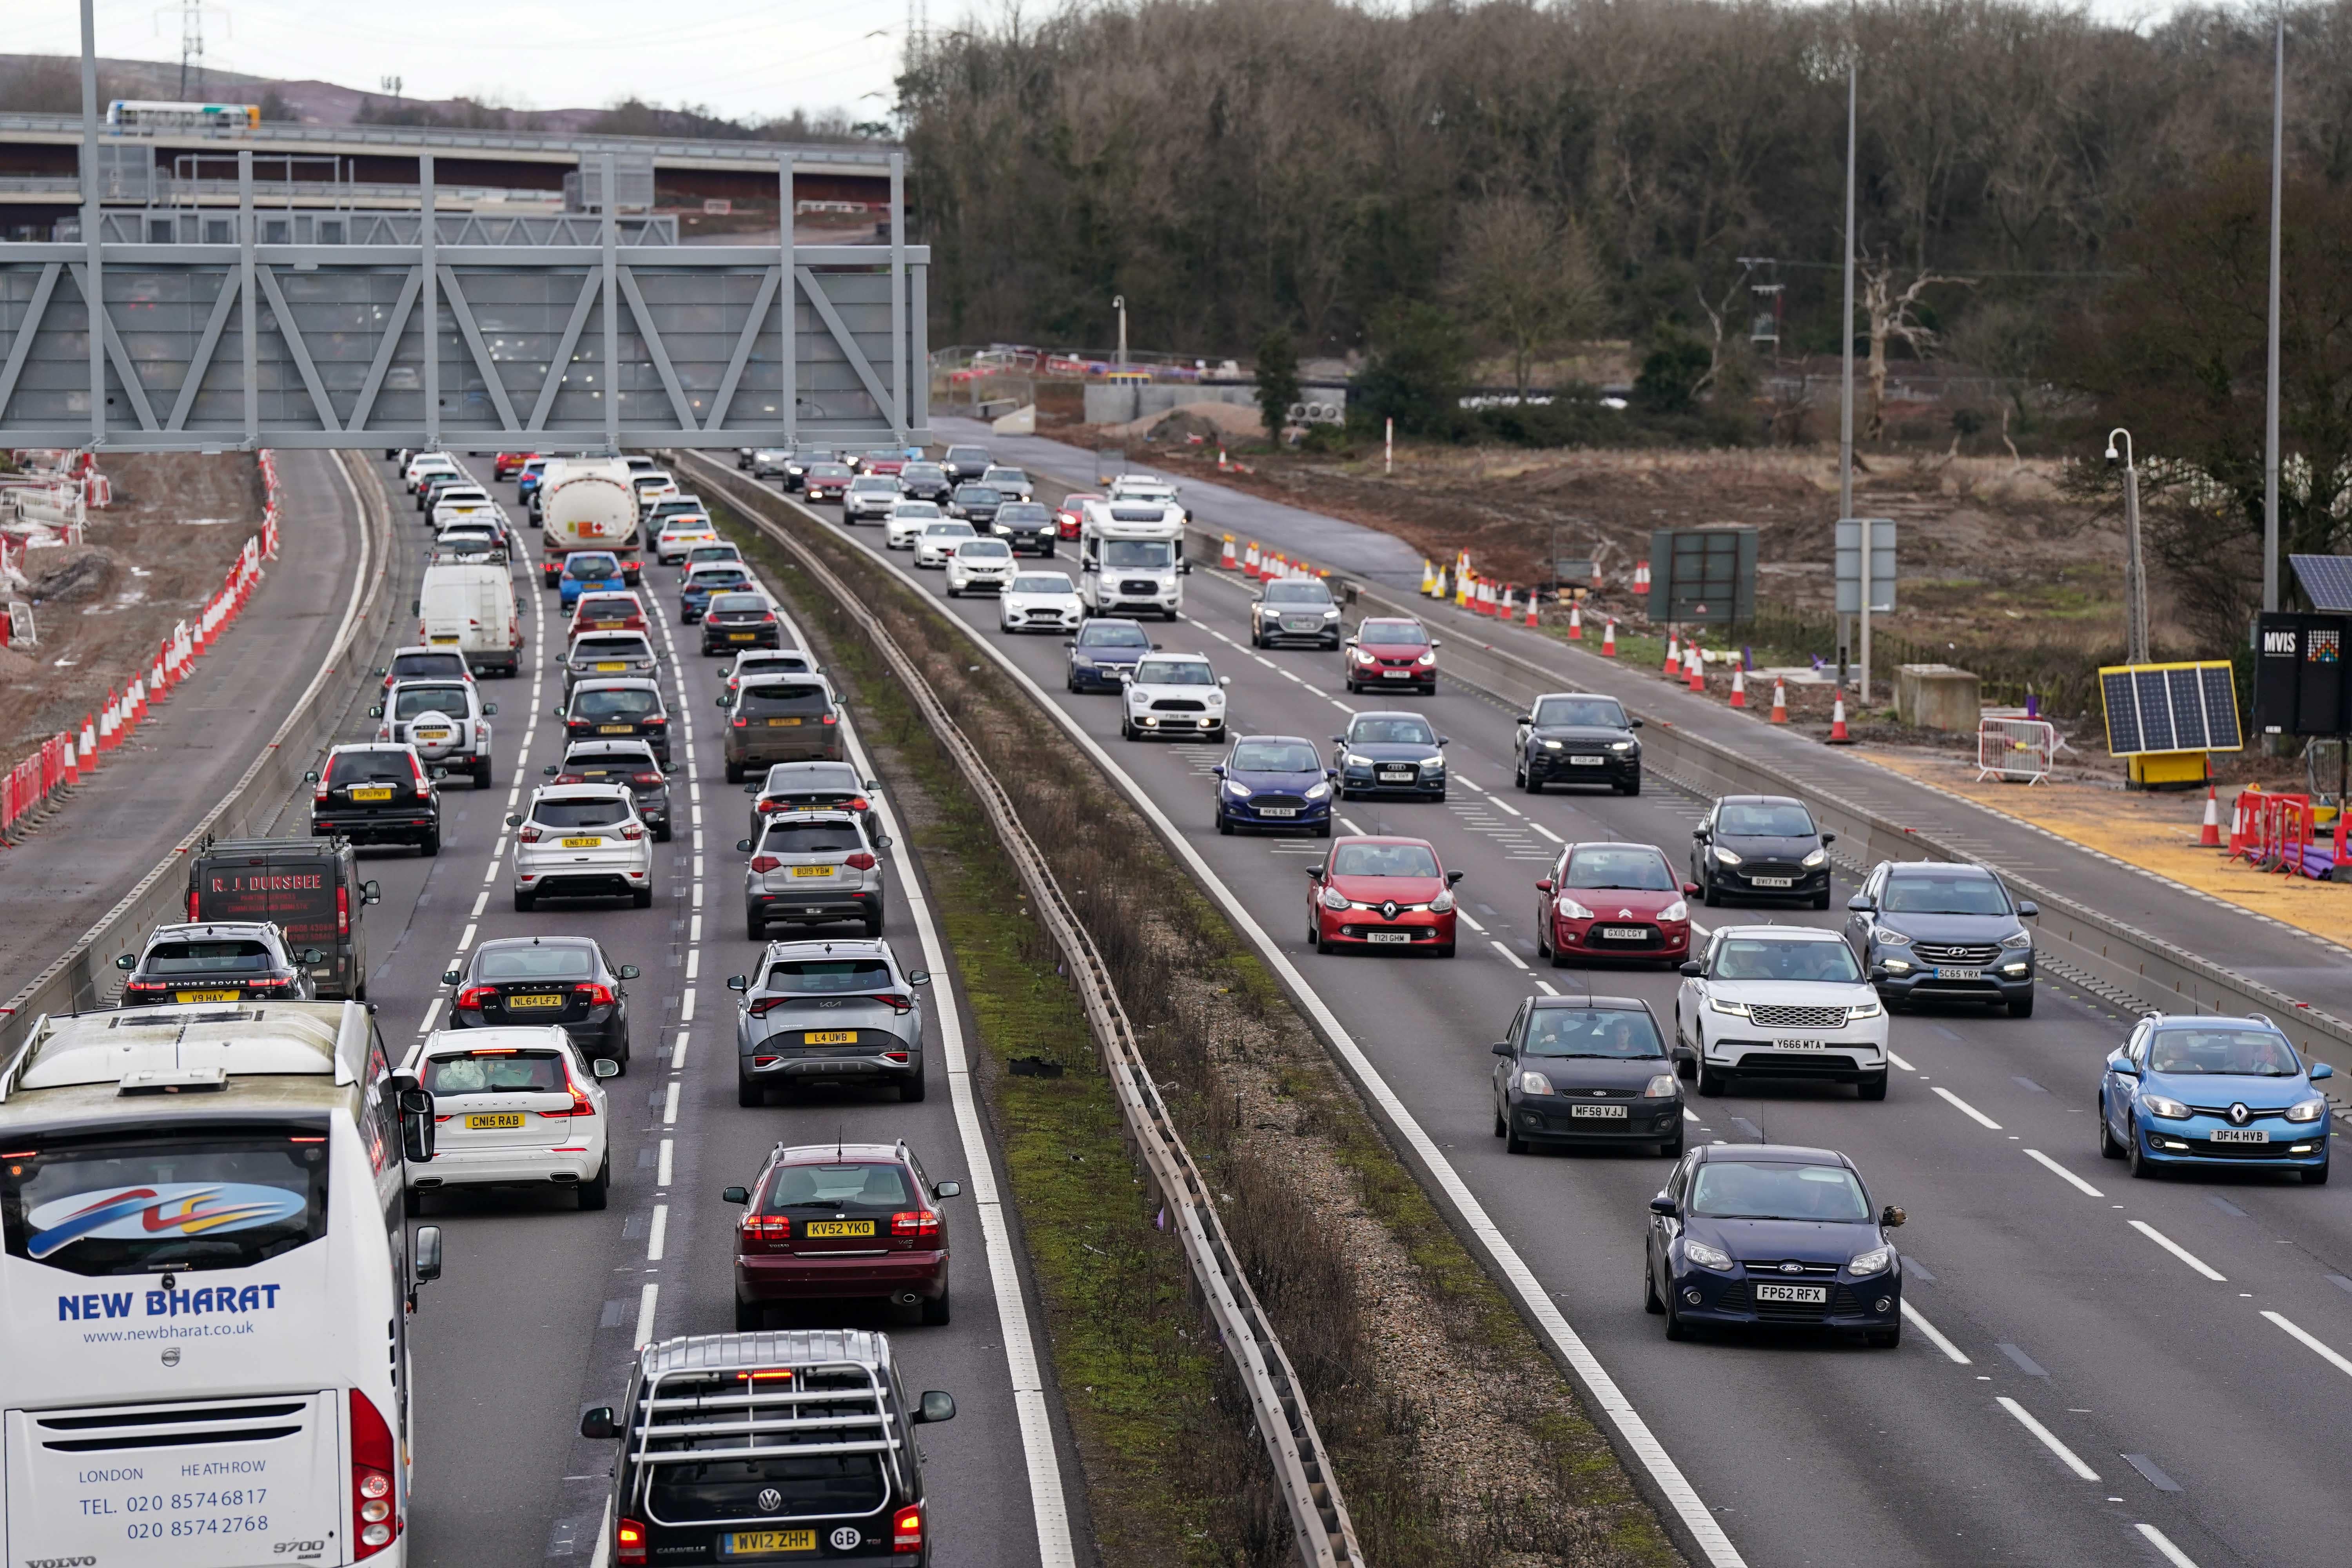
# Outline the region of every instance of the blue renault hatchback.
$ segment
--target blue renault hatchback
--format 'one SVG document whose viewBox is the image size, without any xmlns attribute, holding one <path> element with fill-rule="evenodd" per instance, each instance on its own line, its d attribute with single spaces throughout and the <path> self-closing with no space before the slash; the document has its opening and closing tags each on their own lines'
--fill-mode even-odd
<svg viewBox="0 0 2352 1568">
<path fill-rule="evenodd" d="M 2159 1014 L 2141 1021 L 2125 1045 L 2107 1058 L 2098 1095 L 2101 1153 L 2127 1161 L 2133 1176 L 2150 1175 L 2158 1167 L 2250 1168 L 2296 1172 L 2306 1184 L 2327 1181 L 2332 1120 L 2328 1102 L 2314 1084 L 2333 1076 L 2329 1064 L 2304 1061 L 2281 1031 L 2265 1017 L 2168 1017 Z"/>
<path fill-rule="evenodd" d="M 1875 1213 L 1853 1162 L 1834 1151 L 1795 1146 L 1710 1144 L 1687 1152 L 1664 1190 L 1653 1199 L 1645 1250 L 1644 1305 L 1649 1313 L 1664 1315 L 1667 1338 L 1687 1340 L 1696 1326 L 1806 1326 L 1860 1332 L 1873 1347 L 1893 1348 L 1901 1335 L 1901 1260 L 1886 1232 L 1905 1222 L 1903 1210 L 1890 1206 Z"/>
<path fill-rule="evenodd" d="M 557 580 L 561 606 L 568 613 L 583 592 L 623 591 L 627 587 L 619 558 L 609 552 L 572 552 L 564 557 L 564 565 Z"/>
<path fill-rule="evenodd" d="M 1121 689 L 1121 674 L 1131 672 L 1143 656 L 1156 648 L 1138 621 L 1127 618 L 1100 617 L 1086 620 L 1076 637 L 1064 643 L 1067 650 L 1066 689 L 1075 692 L 1107 690 L 1116 692 Z"/>
<path fill-rule="evenodd" d="M 1328 838 L 1331 832 L 1331 795 L 1336 773 L 1323 766 L 1314 745 L 1305 738 L 1291 736 L 1249 736 L 1238 738 L 1225 760 L 1211 770 L 1218 780 L 1214 817 L 1218 832 L 1229 835 L 1241 828 L 1299 831 Z"/>
</svg>

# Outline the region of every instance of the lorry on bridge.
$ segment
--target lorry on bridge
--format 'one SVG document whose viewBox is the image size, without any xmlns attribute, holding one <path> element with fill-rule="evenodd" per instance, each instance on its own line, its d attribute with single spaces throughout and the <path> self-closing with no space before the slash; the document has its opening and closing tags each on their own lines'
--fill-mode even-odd
<svg viewBox="0 0 2352 1568">
<path fill-rule="evenodd" d="M 553 458 L 546 464 L 534 500 L 543 530 L 542 567 L 545 586 L 555 587 L 566 555 L 576 551 L 610 552 L 620 559 L 625 582 L 633 585 L 639 582 L 641 541 L 639 500 L 630 467 L 624 458 Z"/>
</svg>

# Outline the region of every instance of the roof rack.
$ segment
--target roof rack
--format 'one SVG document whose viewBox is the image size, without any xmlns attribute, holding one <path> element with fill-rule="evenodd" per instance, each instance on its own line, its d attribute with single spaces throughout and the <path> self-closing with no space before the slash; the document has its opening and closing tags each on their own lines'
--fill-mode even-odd
<svg viewBox="0 0 2352 1568">
<path fill-rule="evenodd" d="M 891 1417 L 888 1389 L 877 1366 L 854 1360 L 825 1360 L 772 1368 L 789 1386 L 761 1386 L 751 1368 L 689 1367 L 652 1373 L 635 1405 L 634 1425 L 627 1435 L 629 1461 L 641 1466 L 872 1453 L 898 1472 L 900 1447 Z M 667 1386 L 715 1384 L 742 1392 L 698 1392 L 665 1396 Z"/>
</svg>

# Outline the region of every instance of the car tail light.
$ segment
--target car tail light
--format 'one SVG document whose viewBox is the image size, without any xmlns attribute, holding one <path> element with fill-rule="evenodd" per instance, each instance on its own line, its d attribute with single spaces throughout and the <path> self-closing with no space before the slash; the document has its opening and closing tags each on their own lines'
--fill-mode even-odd
<svg viewBox="0 0 2352 1568">
<path fill-rule="evenodd" d="M 831 726 L 838 724 L 838 714 L 828 712 L 821 717 L 821 725 Z"/>
<path fill-rule="evenodd" d="M 159 982 L 132 980 L 125 984 L 125 994 L 139 993 L 162 992 L 167 989 L 166 983 Z"/>
<path fill-rule="evenodd" d="M 590 1005 L 610 1005 L 615 1001 L 612 988 L 601 983 L 593 983 L 573 987 L 575 993 L 582 994 Z"/>
<path fill-rule="evenodd" d="M 856 851 L 845 857 L 845 864 L 853 868 L 862 870 L 871 870 L 876 865 L 876 858 L 870 853 L 864 851 Z"/>
<path fill-rule="evenodd" d="M 903 1015 L 911 1011 L 913 1004 L 910 996 L 903 994 L 878 994 L 872 995 L 869 999 L 890 1006 L 896 1014 Z"/>
<path fill-rule="evenodd" d="M 869 809 L 869 802 L 864 797 L 853 797 L 845 803 L 848 810 L 862 812 Z"/>
<path fill-rule="evenodd" d="M 388 1548 L 397 1537 L 401 1527 L 394 1493 L 395 1451 L 392 1435 L 382 1415 L 362 1391 L 355 1387 L 349 1391 L 352 1459 L 353 1559 L 364 1559 Z"/>
<path fill-rule="evenodd" d="M 568 1109 L 545 1110 L 539 1113 L 551 1118 L 593 1116 L 595 1112 L 593 1103 L 579 1084 L 569 1079 L 568 1075 L 566 1085 L 572 1102 Z"/>
<path fill-rule="evenodd" d="M 331 787 L 323 777 L 314 790 L 314 802 L 324 803 L 329 800 L 331 794 Z M 190 917 L 192 922 L 196 918 L 192 903 Z"/>
<path fill-rule="evenodd" d="M 479 1009 L 489 1000 L 499 995 L 495 985 L 481 984 L 464 987 L 458 993 L 455 1000 L 455 1006 L 459 1009 Z"/>
<path fill-rule="evenodd" d="M 745 1250 L 764 1249 L 769 1246 L 788 1243 L 791 1236 L 791 1219 L 787 1216 L 747 1213 L 739 1223 L 739 1230 Z"/>
<path fill-rule="evenodd" d="M 518 844 L 537 844 L 543 836 L 538 825 L 526 823 L 518 828 L 516 837 Z"/>
<path fill-rule="evenodd" d="M 782 998 L 761 998 L 749 1003 L 747 1008 L 748 1016 L 754 1018 L 762 1018 L 775 1006 L 781 1004 Z M 772 1065 L 776 1058 L 767 1058 L 766 1065 Z M 755 1060 L 755 1065 L 764 1065 L 760 1063 Z"/>
<path fill-rule="evenodd" d="M 647 1531 L 645 1523 L 630 1519 L 623 1518 L 616 1522 L 614 1542 L 616 1563 L 625 1565 L 645 1565 L 647 1562 Z"/>
<path fill-rule="evenodd" d="M 634 785 L 640 787 L 650 787 L 661 784 L 664 781 L 663 775 L 656 772 L 641 772 L 632 775 L 631 781 Z"/>
<path fill-rule="evenodd" d="M 199 918 L 199 893 L 192 888 L 187 894 L 186 917 L 190 923 L 197 921 Z M 324 798 L 324 793 L 321 792 L 320 798 Z"/>
<path fill-rule="evenodd" d="M 898 1510 L 893 1518 L 893 1553 L 917 1553 L 923 1550 L 923 1516 L 920 1505 L 912 1505 Z"/>
<path fill-rule="evenodd" d="M 410 755 L 415 793 L 419 799 L 430 798 L 431 780 L 423 768 L 419 760 Z"/>
<path fill-rule="evenodd" d="M 667 721 L 667 715 L 652 715 L 645 718 L 641 721 L 642 724 L 648 726 L 666 725 Z"/>
<path fill-rule="evenodd" d="M 565 773 L 558 775 L 554 782 L 559 784 L 577 784 L 584 782 L 583 774 L 576 773 Z"/>
<path fill-rule="evenodd" d="M 284 996 L 289 994 L 293 989 L 291 982 L 285 980 L 250 981 L 246 983 L 246 987 L 249 994 L 260 996 Z"/>
<path fill-rule="evenodd" d="M 641 823 L 630 822 L 622 825 L 621 835 L 625 841 L 636 841 L 643 839 L 645 831 Z"/>
<path fill-rule="evenodd" d="M 785 803 L 771 799 L 761 799 L 756 803 L 755 811 L 761 814 L 769 814 L 784 808 Z"/>
<path fill-rule="evenodd" d="M 336 891 L 337 921 L 339 936 L 348 937 L 350 933 L 350 917 L 349 890 L 347 887 L 339 885 Z M 193 898 L 192 894 L 191 920 L 194 920 Z"/>
<path fill-rule="evenodd" d="M 751 870 L 764 874 L 777 869 L 782 864 L 780 858 L 772 855 L 761 854 L 753 858 L 750 864 Z"/>
<path fill-rule="evenodd" d="M 731 723 L 732 727 L 740 728 L 748 727 L 748 721 L 746 718 L 739 716 L 732 719 Z"/>
<path fill-rule="evenodd" d="M 935 1211 L 905 1211 L 892 1215 L 889 1233 L 895 1237 L 936 1240 L 940 1233 L 940 1217 Z"/>
</svg>

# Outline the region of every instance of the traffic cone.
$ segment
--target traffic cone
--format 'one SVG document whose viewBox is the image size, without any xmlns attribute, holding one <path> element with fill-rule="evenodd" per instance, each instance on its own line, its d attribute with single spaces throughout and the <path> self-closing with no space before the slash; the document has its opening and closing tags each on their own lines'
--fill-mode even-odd
<svg viewBox="0 0 2352 1568">
<path fill-rule="evenodd" d="M 1567 640 L 1577 641 L 1582 640 L 1580 612 L 1580 605 L 1572 603 L 1567 633 Z"/>
<path fill-rule="evenodd" d="M 1682 673 L 1684 661 L 1681 657 L 1677 635 L 1670 629 L 1664 658 L 1664 675 L 1670 679 L 1675 678 Z"/>
<path fill-rule="evenodd" d="M 1437 569 L 1432 596 L 1442 603 L 1447 596 L 1447 570 L 1442 566 Z"/>
<path fill-rule="evenodd" d="M 1424 597 L 1433 596 L 1436 592 L 1435 584 L 1437 581 L 1436 572 L 1433 564 L 1427 558 L 1423 558 L 1420 595 Z"/>
<path fill-rule="evenodd" d="M 1635 594 L 1647 595 L 1651 588 L 1650 569 L 1646 562 L 1636 563 L 1633 575 L 1633 589 Z"/>
<path fill-rule="evenodd" d="M 1516 584 L 1507 586 L 1497 605 L 1497 613 L 1498 618 L 1507 621 L 1516 617 Z"/>
<path fill-rule="evenodd" d="M 1732 686 L 1727 705 L 1734 709 L 1744 709 L 1748 706 L 1745 691 L 1745 669 L 1740 664 L 1735 662 Z"/>
<path fill-rule="evenodd" d="M 1259 545 L 1255 540 L 1248 544 L 1243 568 L 1244 575 L 1254 580 L 1259 579 L 1262 574 Z"/>
<path fill-rule="evenodd" d="M 1602 645 L 1600 650 L 1601 657 L 1614 658 L 1617 655 L 1614 618 L 1605 621 Z"/>
<path fill-rule="evenodd" d="M 1237 566 L 1234 538 L 1230 533 L 1223 536 L 1221 557 L 1219 563 L 1220 569 L 1226 571 L 1234 571 Z"/>
<path fill-rule="evenodd" d="M 1685 677 L 1687 690 L 1702 694 L 1705 689 L 1705 669 L 1704 658 L 1698 646 L 1695 642 L 1685 647 Z"/>
<path fill-rule="evenodd" d="M 111 751 L 115 743 L 115 700 L 111 692 L 100 710 L 98 719 L 100 747 L 101 751 Z"/>
<path fill-rule="evenodd" d="M 1531 590 L 1529 596 L 1526 619 L 1526 626 L 1530 628 L 1537 628 L 1539 625 L 1539 594 Z"/>
<path fill-rule="evenodd" d="M 1853 741 L 1848 730 L 1842 687 L 1837 689 L 1833 701 L 1832 720 L 1828 743 L 1834 744 L 1850 744 Z"/>
<path fill-rule="evenodd" d="M 1778 725 L 1785 725 L 1790 721 L 1786 702 L 1784 680 L 1776 678 L 1769 722 Z"/>
<path fill-rule="evenodd" d="M 86 713 L 85 722 L 80 732 L 79 750 L 85 770 L 94 770 L 97 764 L 97 753 L 99 747 L 96 713 Z"/>
<path fill-rule="evenodd" d="M 2222 842 L 2219 827 L 2217 797 L 2212 784 L 2209 782 L 2209 793 L 2200 832 L 2200 846 L 2205 847 L 2221 847 Z"/>
</svg>

